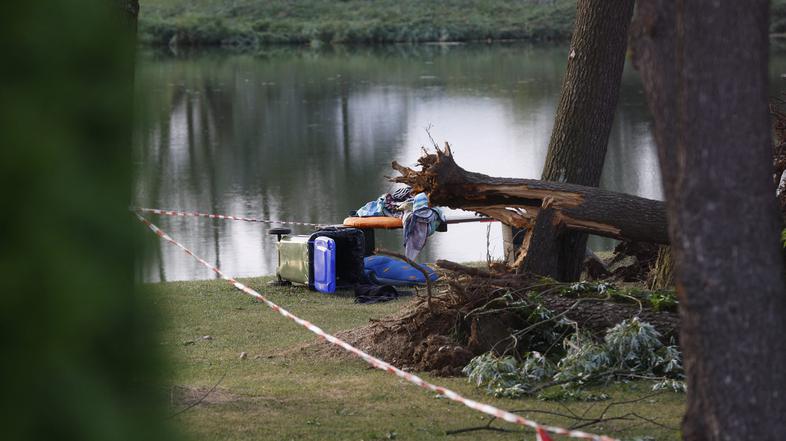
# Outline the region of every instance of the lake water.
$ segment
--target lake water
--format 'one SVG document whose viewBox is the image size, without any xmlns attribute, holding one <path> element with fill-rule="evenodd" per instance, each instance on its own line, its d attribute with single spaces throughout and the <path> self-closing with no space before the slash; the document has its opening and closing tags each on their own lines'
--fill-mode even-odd
<svg viewBox="0 0 786 441">
<path fill-rule="evenodd" d="M 347 213 L 393 187 L 384 177 L 392 174 L 391 161 L 413 166 L 423 147 L 430 145 L 426 127 L 437 142 L 450 141 L 458 164 L 469 170 L 500 176 L 539 178 L 544 161 L 568 52 L 565 46 L 515 45 L 442 45 L 388 46 L 379 48 L 271 49 L 252 54 L 209 52 L 185 55 L 143 53 L 138 64 L 134 201 L 138 206 L 199 211 L 316 223 L 340 223 Z M 651 133 L 651 122 L 638 74 L 628 65 L 623 76 L 620 99 L 602 178 L 602 187 L 655 199 L 661 197 L 658 163 Z M 265 233 L 269 225 L 231 221 L 150 216 L 151 220 L 198 254 L 235 276 L 257 276 L 275 273 L 275 239 Z M 500 225 L 460 224 L 432 236 L 418 260 L 426 262 L 441 258 L 462 261 L 485 260 L 487 253 L 498 259 L 502 253 Z M 175 247 L 161 242 L 158 249 L 138 266 L 139 279 L 146 281 L 205 279 L 216 276 Z M 377 233 L 377 245 L 400 251 L 402 239 L 400 230 Z M 781 83 L 785 57 L 774 57 L 772 71 L 773 85 Z M 594 240 L 594 248 L 608 247 L 609 241 Z M 292 227 L 295 233 L 309 233 L 307 227 Z"/>
</svg>

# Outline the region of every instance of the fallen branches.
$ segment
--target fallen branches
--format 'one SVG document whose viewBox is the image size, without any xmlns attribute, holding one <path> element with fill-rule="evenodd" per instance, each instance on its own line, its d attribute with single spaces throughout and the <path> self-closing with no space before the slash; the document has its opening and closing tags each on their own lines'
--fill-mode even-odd
<svg viewBox="0 0 786 441">
<path fill-rule="evenodd" d="M 563 339 L 574 332 L 576 327 L 600 341 L 608 329 L 623 321 L 637 317 L 652 324 L 667 340 L 676 335 L 679 322 L 676 311 L 655 311 L 657 305 L 674 305 L 661 299 L 655 301 L 603 283 L 566 284 L 527 273 L 516 274 L 489 268 L 470 267 L 447 261 L 438 261 L 437 265 L 442 273 L 440 280 L 432 285 L 431 307 L 424 297 L 407 306 L 394 317 L 372 322 L 365 326 L 341 333 L 342 338 L 372 354 L 407 368 L 444 375 L 458 375 L 472 357 L 491 351 L 516 355 L 529 351 L 549 352 L 562 350 Z"/>
<path fill-rule="evenodd" d="M 391 257 L 397 258 L 403 260 L 415 269 L 422 273 L 425 279 L 427 290 L 427 305 L 430 311 L 432 308 L 432 282 L 429 273 L 419 264 L 410 259 L 402 254 L 389 251 L 382 249 L 377 248 L 374 252 L 376 254 L 385 255 Z"/>
<path fill-rule="evenodd" d="M 528 291 L 536 292 L 542 305 L 555 313 L 579 324 L 581 328 L 595 335 L 601 335 L 607 329 L 624 320 L 636 317 L 653 325 L 657 331 L 663 335 L 665 339 L 678 338 L 679 316 L 675 311 L 659 311 L 652 308 L 643 308 L 638 299 L 631 298 L 624 304 L 625 296 L 620 296 L 616 300 L 602 297 L 602 301 L 582 302 L 580 309 L 576 304 L 582 298 L 575 295 L 564 295 L 565 291 L 572 287 L 592 286 L 590 284 L 580 285 L 565 283 L 559 283 L 549 279 L 535 277 L 530 274 L 493 273 L 486 269 L 470 267 L 445 260 L 438 260 L 437 266 L 452 273 L 452 278 L 459 278 L 463 293 L 470 293 L 476 304 L 481 299 L 486 301 L 497 296 L 499 289 L 506 290 L 521 297 L 525 296 Z"/>
<path fill-rule="evenodd" d="M 527 408 L 514 410 L 512 412 L 520 414 L 540 414 L 560 418 L 560 424 L 567 426 L 572 430 L 585 429 L 589 427 L 616 421 L 638 421 L 664 429 L 678 432 L 677 421 L 669 422 L 674 425 L 665 424 L 659 421 L 657 416 L 645 416 L 636 411 L 626 411 L 614 413 L 616 409 L 650 401 L 664 392 L 657 392 L 630 399 L 610 402 L 592 417 L 590 413 L 595 406 L 590 406 L 579 413 L 567 405 L 560 402 L 566 413 L 548 410 Z M 453 435 L 480 431 L 515 432 L 510 430 L 493 426 L 497 419 L 492 416 L 486 424 L 445 431 L 447 435 Z"/>
<path fill-rule="evenodd" d="M 167 416 L 167 420 L 173 418 L 186 412 L 200 404 L 214 391 L 225 378 L 227 374 L 227 371 L 225 371 L 216 383 L 208 390 L 198 399 L 188 405 L 184 408 Z"/>
</svg>

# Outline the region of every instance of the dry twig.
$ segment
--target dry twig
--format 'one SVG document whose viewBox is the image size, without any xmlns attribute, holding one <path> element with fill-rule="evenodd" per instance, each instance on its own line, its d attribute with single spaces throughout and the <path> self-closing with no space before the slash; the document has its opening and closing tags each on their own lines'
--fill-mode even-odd
<svg viewBox="0 0 786 441">
<path fill-rule="evenodd" d="M 218 386 L 223 380 L 227 376 L 227 371 L 225 371 L 217 382 L 201 397 L 196 401 L 190 404 L 186 407 L 168 416 L 167 419 L 173 418 L 187 411 L 203 402 Z"/>
<path fill-rule="evenodd" d="M 512 410 L 513 413 L 526 414 L 540 414 L 558 417 L 575 422 L 570 427 L 571 431 L 613 421 L 630 421 L 635 419 L 669 430 L 677 431 L 678 428 L 669 426 L 661 423 L 654 418 L 641 415 L 635 412 L 629 412 L 616 416 L 608 416 L 609 411 L 615 407 L 640 402 L 658 395 L 663 392 L 657 392 L 629 400 L 611 402 L 607 404 L 597 417 L 588 417 L 587 413 L 594 407 L 595 403 L 591 405 L 580 415 L 563 403 L 559 403 L 566 411 L 566 413 L 537 409 L 522 409 Z M 484 430 L 503 432 L 513 432 L 509 430 L 491 426 L 497 418 L 491 418 L 486 425 L 476 426 L 446 431 L 446 435 L 451 435 Z"/>
<path fill-rule="evenodd" d="M 384 255 L 400 259 L 406 262 L 414 268 L 423 274 L 426 282 L 427 294 L 427 305 L 430 311 L 432 308 L 432 282 L 429 273 L 419 264 L 410 259 L 404 255 L 386 250 L 377 248 L 374 252 L 377 254 Z"/>
</svg>

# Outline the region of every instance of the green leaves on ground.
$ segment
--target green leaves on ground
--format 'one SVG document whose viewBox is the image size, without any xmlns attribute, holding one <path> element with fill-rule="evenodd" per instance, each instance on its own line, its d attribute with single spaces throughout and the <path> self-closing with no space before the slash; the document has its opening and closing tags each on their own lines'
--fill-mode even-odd
<svg viewBox="0 0 786 441">
<path fill-rule="evenodd" d="M 598 342 L 581 332 L 576 332 L 564 339 L 563 346 L 564 350 L 556 360 L 551 360 L 538 352 L 528 352 L 520 359 L 510 356 L 498 356 L 490 352 L 473 358 L 464 370 L 470 382 L 486 389 L 487 393 L 497 397 L 519 397 L 537 394 L 540 399 L 569 399 L 592 400 L 600 397 L 582 392 L 581 386 L 634 378 L 642 378 L 659 381 L 653 386 L 654 390 L 667 389 L 685 392 L 681 354 L 675 345 L 666 346 L 661 343 L 659 334 L 652 325 L 634 318 L 622 322 L 607 331 L 603 341 Z"/>
<path fill-rule="evenodd" d="M 594 282 L 582 281 L 567 285 L 559 293 L 563 295 L 580 298 L 602 298 L 607 296 L 612 300 L 625 303 L 638 303 L 643 306 L 647 306 L 658 311 L 676 311 L 678 302 L 674 291 L 659 290 L 657 291 L 650 291 L 633 287 L 618 287 L 613 284 L 606 282 Z"/>
</svg>

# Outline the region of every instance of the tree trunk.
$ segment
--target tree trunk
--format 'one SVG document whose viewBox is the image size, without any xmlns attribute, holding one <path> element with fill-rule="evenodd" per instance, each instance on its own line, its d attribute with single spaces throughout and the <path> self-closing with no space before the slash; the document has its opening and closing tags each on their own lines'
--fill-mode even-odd
<svg viewBox="0 0 786 441">
<path fill-rule="evenodd" d="M 427 154 L 419 159 L 420 171 L 413 170 L 393 162 L 393 167 L 402 175 L 391 180 L 409 185 L 417 192 L 427 192 L 431 204 L 475 211 L 499 220 L 505 224 L 521 228 L 532 228 L 534 221 L 545 205 L 553 210 L 549 220 L 555 229 L 580 231 L 618 239 L 667 244 L 668 236 L 665 211 L 663 202 L 638 197 L 579 185 L 518 178 L 498 178 L 464 170 L 455 163 L 450 149 L 448 145 L 444 150 L 437 149 L 435 154 Z"/>
<path fill-rule="evenodd" d="M 673 260 L 671 256 L 671 248 L 668 246 L 661 246 L 658 251 L 657 258 L 650 277 L 648 281 L 648 286 L 650 290 L 663 290 L 674 286 L 674 267 Z"/>
<path fill-rule="evenodd" d="M 749 440 L 782 439 L 786 430 L 786 375 L 782 374 L 786 361 L 786 299 L 782 256 L 777 242 L 780 223 L 771 176 L 771 133 L 767 113 L 768 1 L 736 2 L 653 0 L 640 3 L 634 28 L 635 62 L 640 70 L 654 119 L 671 234 L 682 325 L 680 333 L 688 384 L 688 410 L 682 425 L 685 440 Z"/>
<path fill-rule="evenodd" d="M 595 187 L 599 185 L 618 98 L 620 83 L 625 61 L 629 26 L 633 12 L 634 0 L 578 0 L 577 5 L 577 18 L 570 47 L 568 64 L 562 86 L 560 99 L 542 176 L 543 180 L 563 182 Z M 564 281 L 578 280 L 585 255 L 587 234 L 573 231 L 558 231 L 552 228 L 537 228 L 523 268 Z"/>
</svg>

